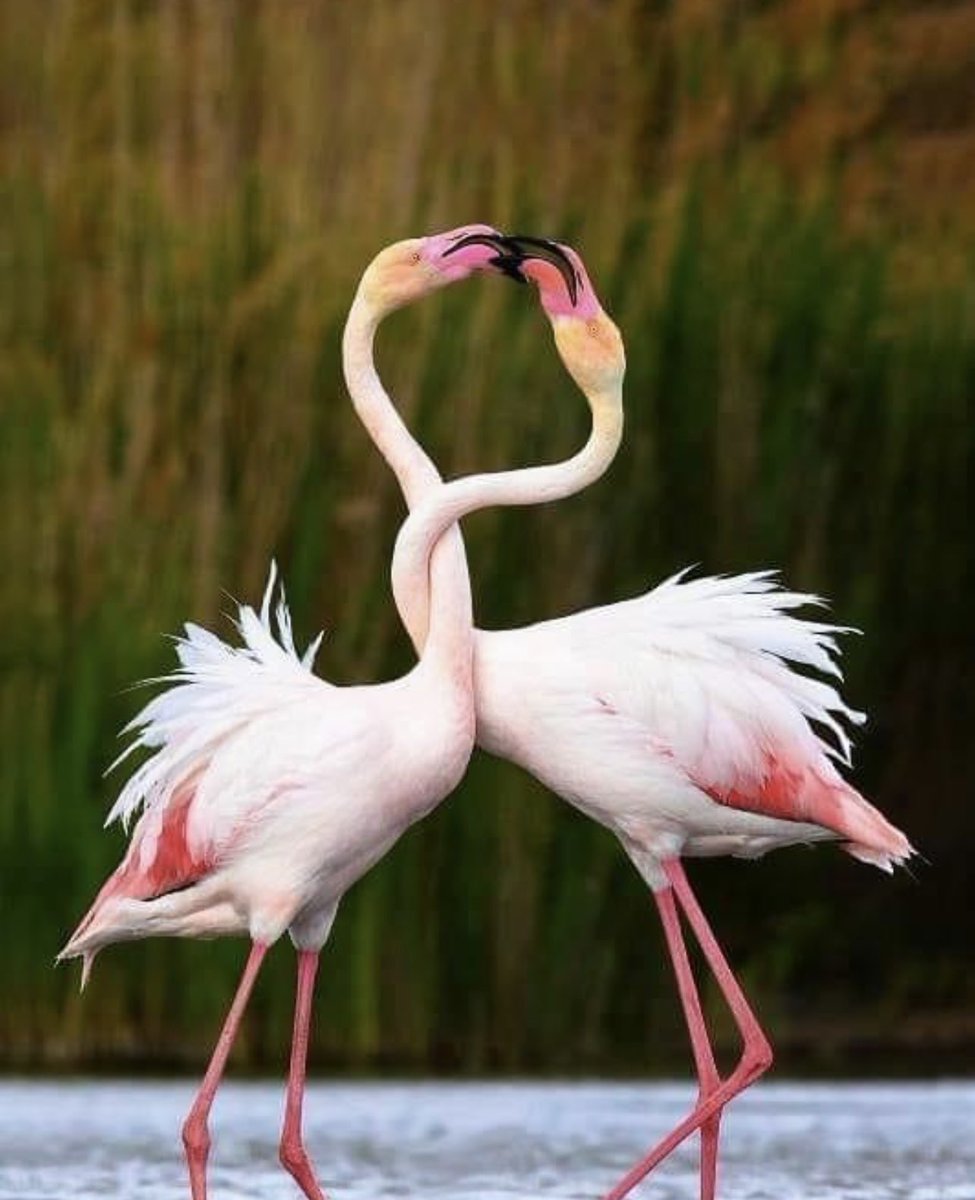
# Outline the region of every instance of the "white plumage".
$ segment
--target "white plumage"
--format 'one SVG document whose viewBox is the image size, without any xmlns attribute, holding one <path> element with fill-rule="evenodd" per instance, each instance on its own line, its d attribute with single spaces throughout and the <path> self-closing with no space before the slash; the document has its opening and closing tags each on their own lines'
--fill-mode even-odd
<svg viewBox="0 0 975 1200">
<path fill-rule="evenodd" d="M 833 683 L 796 669 L 795 665 L 839 679 L 837 636 L 847 628 L 799 618 L 794 610 L 819 598 L 779 588 L 770 572 L 688 579 L 683 571 L 640 597 L 514 630 L 475 632 L 475 685 L 479 743 L 522 764 L 545 784 L 615 831 L 634 853 L 658 859 L 670 854 L 763 853 L 774 846 L 833 837 L 868 840 L 852 849 L 876 853 L 879 866 L 898 860 L 907 843 L 890 839 L 891 827 L 841 779 L 833 762 L 850 763 L 849 727 L 865 719 L 844 702 Z"/>
<path fill-rule="evenodd" d="M 300 656 L 296 649 L 283 587 L 271 614 L 278 567 L 272 563 L 260 611 L 247 604 L 238 605 L 237 629 L 244 644 L 235 648 L 198 624 L 185 623 L 185 636 L 174 639 L 180 667 L 166 675 L 146 682 L 166 684 L 166 689 L 149 701 L 122 731 L 136 735 L 108 770 L 114 770 L 140 747 L 157 751 L 133 773 L 123 787 L 107 817 L 106 825 L 119 819 L 126 828 L 142 809 L 149 811 L 163 806 L 185 779 L 200 768 L 230 736 L 262 716 L 318 696 L 320 688 L 335 690 L 311 671 L 324 634 L 320 632 Z"/>
<path fill-rule="evenodd" d="M 438 542 L 443 531 L 464 513 L 493 504 L 536 502 L 530 471 L 471 478 L 459 509 L 424 522 L 407 520 L 399 554 L 426 594 L 431 589 L 430 635 L 414 669 L 398 680 L 366 687 L 332 687 L 313 675 L 310 668 L 319 640 L 299 657 L 283 596 L 271 616 L 276 571 L 272 569 L 260 614 L 244 604 L 237 621 L 243 644 L 234 648 L 195 625 L 176 643 L 180 665 L 129 727 L 133 748 L 149 749 L 149 758 L 134 772 L 108 816 L 128 823 L 140 812 L 127 852 L 59 956 L 83 958 L 83 986 L 95 954 L 110 942 L 155 935 L 197 936 L 245 933 L 252 939 L 250 955 L 206 1075 L 183 1130 L 193 1200 L 206 1200 L 207 1116 L 267 946 L 287 931 L 299 951 L 295 1026 L 281 1158 L 309 1200 L 324 1200 L 301 1138 L 301 1108 L 315 971 L 343 893 L 388 850 L 408 825 L 425 815 L 459 783 L 474 744 L 473 634 L 469 578 Z M 482 268 L 511 269 L 503 239 L 487 226 L 472 226 L 433 237 L 400 242 L 380 253 L 362 276 L 343 345 L 354 378 L 365 385 L 374 375 L 371 337 L 383 314 Z M 593 476 L 570 465 L 546 471 L 550 496 L 570 494 Z"/>
<path fill-rule="evenodd" d="M 90 956 L 107 941 L 153 933 L 246 932 L 259 941 L 272 942 L 288 927 L 297 945 L 320 946 L 343 891 L 458 781 L 470 750 L 464 704 L 422 664 L 401 680 L 369 687 L 334 687 L 310 671 L 321 635 L 299 656 L 283 591 L 273 605 L 277 569 L 272 567 L 261 610 L 240 604 L 236 624 L 243 644 L 234 646 L 192 623 L 176 644 L 180 667 L 158 681 L 166 685 L 126 727 L 135 737 L 119 761 L 140 746 L 152 752 L 128 779 L 108 817 L 127 824 L 138 816 L 127 854 L 66 951 Z"/>
</svg>

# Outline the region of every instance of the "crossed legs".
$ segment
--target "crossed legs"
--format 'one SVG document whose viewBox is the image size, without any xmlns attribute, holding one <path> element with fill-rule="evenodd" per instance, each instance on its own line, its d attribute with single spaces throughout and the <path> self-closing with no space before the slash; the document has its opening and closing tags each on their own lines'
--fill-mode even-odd
<svg viewBox="0 0 975 1200">
<path fill-rule="evenodd" d="M 676 902 L 671 887 L 653 893 L 660 914 L 665 936 L 677 979 L 678 989 L 688 1028 L 699 1083 L 698 1104 L 719 1086 L 720 1080 L 699 996 L 682 931 Z M 701 1200 L 714 1200 L 715 1193 L 718 1144 L 721 1114 L 720 1110 L 701 1125 L 701 1169 L 700 1192 Z"/>
<path fill-rule="evenodd" d="M 772 1049 L 720 948 L 689 885 L 681 862 L 674 858 L 661 864 L 670 886 L 654 892 L 675 971 L 699 1080 L 699 1094 L 694 1109 L 608 1192 L 606 1200 L 621 1200 L 670 1152 L 694 1132 L 702 1131 L 701 1200 L 714 1200 L 719 1126 L 723 1106 L 766 1071 L 772 1062 Z M 294 1030 L 284 1123 L 279 1158 L 309 1200 L 327 1200 L 312 1169 L 302 1138 L 302 1110 L 312 999 L 319 953 L 304 951 L 299 952 Z M 242 976 L 202 1084 L 182 1129 L 190 1177 L 192 1200 L 206 1200 L 206 1166 L 210 1145 L 208 1116 L 257 975 L 268 948 L 266 944 L 254 942 Z M 679 908 L 689 924 L 740 1031 L 743 1047 L 738 1064 L 723 1081 L 718 1073 L 682 932 Z"/>
<path fill-rule="evenodd" d="M 662 1159 L 696 1130 L 702 1131 L 701 1200 L 714 1200 L 719 1122 L 723 1107 L 769 1068 L 773 1059 L 771 1047 L 717 942 L 692 891 L 679 858 L 663 862 L 662 866 L 670 886 L 654 893 L 660 911 L 689 1031 L 699 1079 L 699 1094 L 694 1109 L 608 1193 L 605 1200 L 622 1200 Z M 724 1081 L 717 1070 L 680 925 L 679 905 L 730 1008 L 744 1043 L 738 1064 Z"/>
</svg>

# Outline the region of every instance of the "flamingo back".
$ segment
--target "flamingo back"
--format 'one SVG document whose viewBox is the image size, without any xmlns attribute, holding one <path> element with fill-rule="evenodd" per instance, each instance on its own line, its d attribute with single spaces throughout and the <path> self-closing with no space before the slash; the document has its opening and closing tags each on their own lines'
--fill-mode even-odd
<svg viewBox="0 0 975 1200">
<path fill-rule="evenodd" d="M 815 596 L 781 589 L 771 572 L 688 579 L 683 571 L 635 599 L 591 609 L 522 630 L 521 656 L 531 650 L 535 664 L 547 663 L 556 676 L 552 691 L 565 696 L 582 689 L 619 730 L 631 754 L 625 769 L 619 759 L 617 775 L 641 779 L 635 763 L 669 765 L 713 801 L 725 807 L 822 828 L 843 839 L 849 853 L 886 868 L 911 853 L 907 839 L 845 781 L 836 766 L 851 764 L 851 729 L 865 719 L 840 696 L 837 635 L 850 631 L 844 627 L 798 617 L 793 610 L 822 602 Z M 607 721 L 592 719 L 588 729 L 607 728 Z"/>
</svg>

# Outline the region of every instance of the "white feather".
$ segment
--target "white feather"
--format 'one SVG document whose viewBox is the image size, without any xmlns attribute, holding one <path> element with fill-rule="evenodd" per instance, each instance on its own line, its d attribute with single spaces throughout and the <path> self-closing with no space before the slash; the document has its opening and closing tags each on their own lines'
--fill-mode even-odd
<svg viewBox="0 0 975 1200">
<path fill-rule="evenodd" d="M 565 618 L 577 647 L 581 642 L 594 663 L 623 665 L 629 699 L 673 731 L 675 738 L 686 745 L 713 728 L 720 711 L 724 737 L 730 747 L 740 747 L 742 737 L 762 743 L 783 735 L 805 742 L 811 738 L 821 752 L 849 764 L 852 745 L 847 725 L 863 724 L 864 715 L 848 707 L 835 687 L 794 668 L 799 665 L 841 681 L 837 635 L 855 631 L 847 627 L 803 619 L 792 614 L 791 609 L 824 603 L 818 596 L 781 589 L 770 571 L 689 580 L 683 571 L 636 599 L 594 609 Z M 731 736 L 728 721 L 738 725 L 739 735 Z M 822 737 L 814 725 L 830 733 L 832 740 Z"/>
<path fill-rule="evenodd" d="M 839 678 L 837 637 L 844 628 L 796 616 L 794 609 L 822 602 L 815 596 L 781 589 L 770 572 L 688 579 L 683 571 L 642 596 L 520 629 L 477 634 L 478 737 L 489 750 L 514 758 L 552 788 L 623 835 L 633 823 L 655 822 L 663 811 L 675 819 L 680 806 L 698 804 L 686 787 L 716 795 L 760 795 L 772 765 L 783 762 L 826 783 L 840 782 L 831 760 L 850 763 L 850 728 L 864 718 L 846 705 L 833 682 Z M 729 820 L 727 807 L 713 816 L 720 822 Z"/>
<path fill-rule="evenodd" d="M 137 813 L 165 804 L 182 781 L 194 774 L 238 727 L 280 707 L 334 689 L 310 671 L 323 634 L 319 634 L 300 657 L 295 648 L 291 620 L 282 589 L 272 619 L 271 604 L 277 580 L 277 565 L 273 563 L 259 614 L 250 605 L 238 605 L 236 624 L 244 644 L 232 647 L 201 626 L 187 622 L 184 636 L 176 639 L 176 651 L 180 666 L 170 674 L 148 682 L 166 683 L 166 689 L 147 703 L 122 732 L 136 735 L 108 770 L 114 769 L 139 747 L 156 751 L 128 778 L 105 822 L 121 819 L 126 828 Z"/>
</svg>

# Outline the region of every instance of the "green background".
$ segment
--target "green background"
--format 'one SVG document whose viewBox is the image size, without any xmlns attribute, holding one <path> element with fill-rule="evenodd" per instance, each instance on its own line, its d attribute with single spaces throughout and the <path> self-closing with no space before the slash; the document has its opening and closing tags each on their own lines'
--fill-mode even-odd
<svg viewBox="0 0 975 1200">
<path fill-rule="evenodd" d="M 925 859 L 890 880 L 829 849 L 691 866 L 701 897 L 789 1067 L 820 1071 L 971 1070 L 975 1045 L 971 775 L 975 298 L 975 6 L 970 3 L 476 2 L 1 2 L 0 557 L 0 1064 L 180 1066 L 203 1057 L 232 989 L 244 945 L 152 943 L 105 952 L 86 995 L 51 960 L 123 848 L 120 832 L 100 827 L 119 780 L 103 778 L 120 727 L 146 698 L 127 685 L 173 664 L 170 634 L 188 617 L 229 634 L 227 595 L 256 600 L 272 554 L 281 562 L 302 640 L 327 627 L 319 667 L 334 681 L 387 679 L 411 661 L 388 594 L 388 561 L 403 507 L 393 480 L 356 423 L 340 380 L 339 335 L 359 272 L 384 243 L 476 220 L 574 242 L 628 342 L 627 440 L 610 474 L 581 497 L 539 511 L 482 513 L 466 524 L 480 624 L 509 626 L 634 594 L 689 562 L 708 572 L 780 566 L 789 585 L 830 596 L 836 618 L 866 631 L 846 644 L 847 698 L 872 716 L 860 737 L 855 782 L 909 833 Z M 512 768 L 478 755 L 462 788 L 348 895 L 323 960 L 313 1053 L 317 1061 L 357 1068 L 652 1071 L 687 1065 L 684 1036 L 653 903 L 611 838 Z M 449 475 L 558 458 L 578 446 L 587 418 L 529 292 L 481 278 L 391 319 L 379 342 L 380 367 L 411 426 Z M 293 957 L 282 945 L 258 988 L 239 1052 L 254 1067 L 280 1062 L 290 1033 Z M 723 1043 L 731 1028 L 710 991 L 707 1003 Z"/>
</svg>

